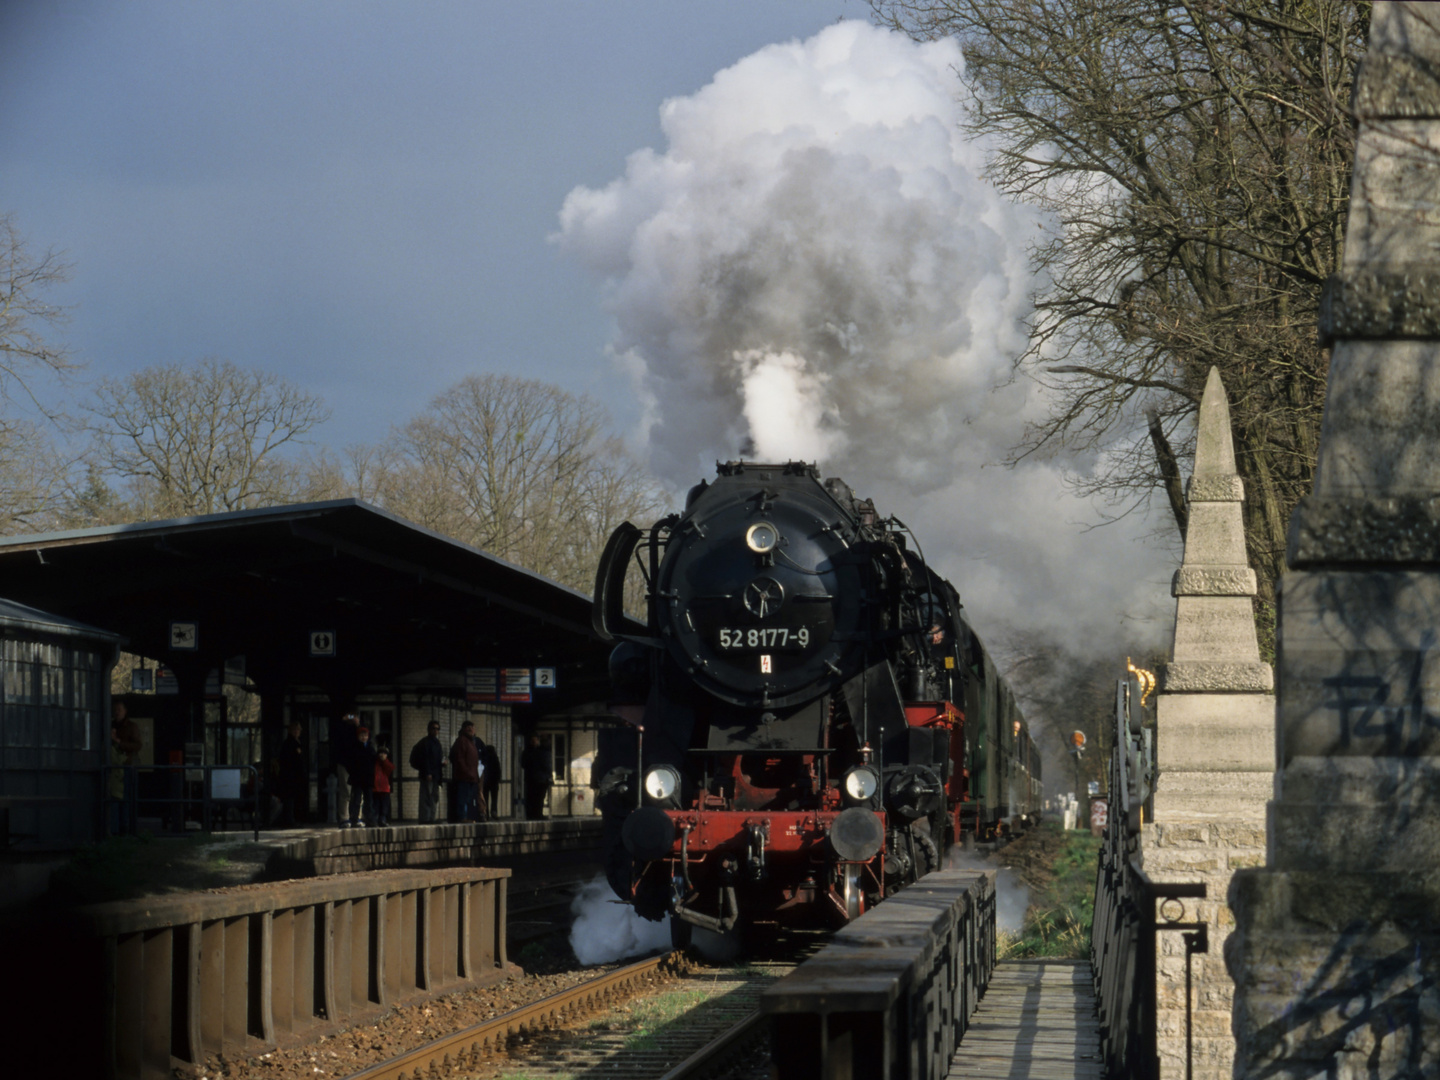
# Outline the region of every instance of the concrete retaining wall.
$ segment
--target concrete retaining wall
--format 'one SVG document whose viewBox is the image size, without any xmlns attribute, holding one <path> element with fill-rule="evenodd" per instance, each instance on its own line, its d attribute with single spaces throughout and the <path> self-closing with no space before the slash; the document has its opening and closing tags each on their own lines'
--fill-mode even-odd
<svg viewBox="0 0 1440 1080">
<path fill-rule="evenodd" d="M 104 959 L 103 1073 L 124 1080 L 155 1080 L 172 1077 L 172 1059 L 198 1066 L 209 1054 L 246 1055 L 283 1042 L 315 1038 L 324 1031 L 401 1002 L 502 979 L 513 970 L 505 958 L 507 869 L 474 868 L 359 874 L 97 905 L 82 911 L 82 925 L 97 940 Z"/>
</svg>

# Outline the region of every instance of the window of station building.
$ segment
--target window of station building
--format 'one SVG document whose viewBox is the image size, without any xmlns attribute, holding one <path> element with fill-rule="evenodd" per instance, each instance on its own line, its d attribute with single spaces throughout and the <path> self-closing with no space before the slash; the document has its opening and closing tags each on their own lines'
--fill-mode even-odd
<svg viewBox="0 0 1440 1080">
<path fill-rule="evenodd" d="M 370 744 L 375 747 L 383 746 L 389 749 L 393 760 L 396 753 L 395 749 L 398 736 L 396 726 L 396 710 L 392 707 L 379 708 L 371 707 L 361 707 L 358 711 L 360 725 L 366 727 L 370 733 Z"/>
<path fill-rule="evenodd" d="M 567 733 L 561 732 L 541 733 L 542 745 L 548 745 L 551 755 L 552 778 L 557 783 L 563 784 L 568 783 Z"/>
<path fill-rule="evenodd" d="M 259 696 L 240 687 L 226 684 L 220 687 L 220 693 L 205 699 L 205 759 L 208 764 L 260 766 L 263 756 Z"/>
<path fill-rule="evenodd" d="M 93 722 L 101 707 L 104 664 L 98 652 L 42 641 L 7 639 L 0 643 L 0 677 L 3 681 L 3 708 L 0 712 L 0 743 L 7 747 L 51 748 L 71 750 L 89 750 L 92 746 Z"/>
</svg>

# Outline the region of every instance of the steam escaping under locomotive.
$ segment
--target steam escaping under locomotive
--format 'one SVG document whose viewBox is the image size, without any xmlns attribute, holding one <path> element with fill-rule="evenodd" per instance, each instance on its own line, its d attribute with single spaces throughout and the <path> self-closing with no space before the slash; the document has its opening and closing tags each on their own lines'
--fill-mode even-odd
<svg viewBox="0 0 1440 1080">
<path fill-rule="evenodd" d="M 598 569 L 594 606 L 595 629 L 617 645 L 611 656 L 612 710 L 630 723 L 603 733 L 594 775 L 605 823 L 607 874 L 614 892 L 649 920 L 669 915 L 677 945 L 697 926 L 724 933 L 746 924 L 817 928 L 839 926 L 940 865 L 947 846 L 969 836 L 984 839 L 1039 817 L 1040 759 L 1012 696 L 965 618 L 956 589 L 928 568 L 912 534 L 836 478 L 823 480 L 811 464 L 721 464 L 717 477 L 690 490 L 684 512 L 666 517 L 646 531 L 626 522 L 612 534 Z M 646 620 L 626 615 L 626 584 L 634 565 L 645 583 Z"/>
</svg>

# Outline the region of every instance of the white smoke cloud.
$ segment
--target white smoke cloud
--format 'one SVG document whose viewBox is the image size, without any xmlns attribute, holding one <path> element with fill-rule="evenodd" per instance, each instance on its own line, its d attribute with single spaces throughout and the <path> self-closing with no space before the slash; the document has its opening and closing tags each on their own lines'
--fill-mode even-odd
<svg viewBox="0 0 1440 1080">
<path fill-rule="evenodd" d="M 570 943 L 577 959 L 584 966 L 611 962 L 622 958 L 641 955 L 670 947 L 669 916 L 658 922 L 648 921 L 638 916 L 630 905 L 617 902 L 614 894 L 603 875 L 584 887 L 572 903 L 571 910 L 575 917 L 570 934 Z"/>
<path fill-rule="evenodd" d="M 1020 439 L 1025 420 L 1045 411 L 1038 386 L 1012 375 L 1033 290 L 1026 249 L 1046 223 L 1034 210 L 1008 202 L 982 178 L 986 149 L 963 135 L 962 55 L 950 40 L 919 44 L 859 21 L 834 24 L 806 41 L 767 46 L 719 73 L 696 94 L 666 101 L 660 112 L 667 148 L 632 153 L 623 176 L 599 190 L 578 186 L 564 201 L 556 240 L 598 276 L 617 329 L 611 348 L 644 404 L 642 442 L 656 471 L 681 488 L 711 474 L 716 458 L 811 459 L 914 527 L 931 562 L 955 582 L 983 633 L 989 619 L 1101 642 L 1115 634 L 1123 613 L 1164 609 L 1169 565 L 1140 545 L 1141 521 L 1091 532 L 1102 513 L 1067 490 L 1061 464 L 1038 462 L 1010 470 L 995 466 Z"/>
<path fill-rule="evenodd" d="M 1008 867 L 999 866 L 995 861 L 964 851 L 958 847 L 951 847 L 947 852 L 944 864 L 944 869 L 987 870 L 996 871 L 996 917 L 998 929 L 1007 933 L 1018 934 L 1023 930 L 1025 916 L 1029 908 L 1029 888 L 1014 870 Z"/>
</svg>

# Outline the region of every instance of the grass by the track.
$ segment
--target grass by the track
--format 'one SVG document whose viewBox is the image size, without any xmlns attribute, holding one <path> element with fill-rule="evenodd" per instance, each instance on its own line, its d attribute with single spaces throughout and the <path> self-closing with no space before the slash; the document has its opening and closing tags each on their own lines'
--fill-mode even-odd
<svg viewBox="0 0 1440 1080">
<path fill-rule="evenodd" d="M 1101 840 L 1087 831 L 1063 830 L 1058 823 L 1047 822 L 1003 851 L 1002 856 L 1030 886 L 1030 904 L 1020 934 L 1001 934 L 999 951 L 1000 959 L 1083 958 L 1089 955 L 1096 873 Z"/>
</svg>

